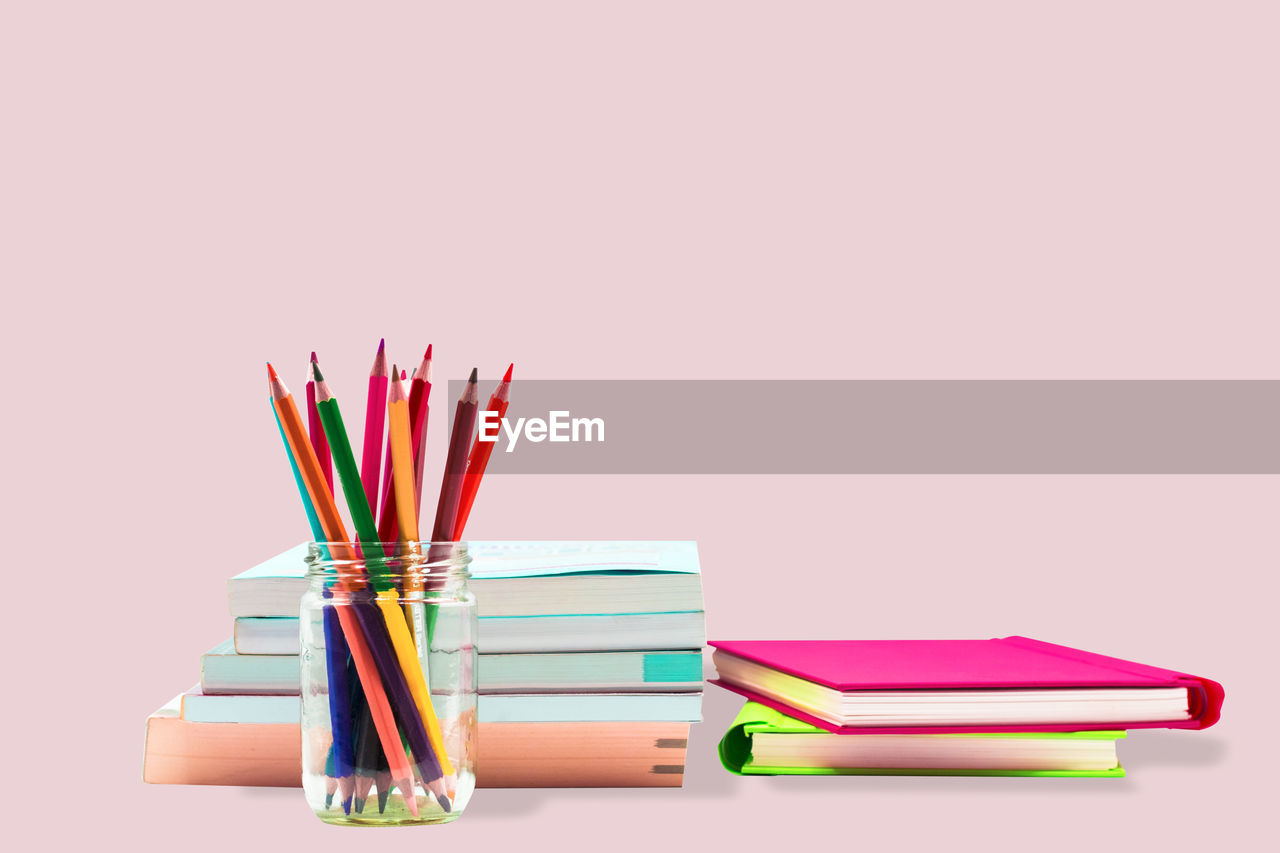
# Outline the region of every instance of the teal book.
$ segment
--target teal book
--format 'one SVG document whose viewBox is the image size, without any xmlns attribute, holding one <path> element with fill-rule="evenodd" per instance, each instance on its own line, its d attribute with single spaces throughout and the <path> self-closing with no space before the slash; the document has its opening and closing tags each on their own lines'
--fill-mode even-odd
<svg viewBox="0 0 1280 853">
<path fill-rule="evenodd" d="M 685 612 L 629 613 L 598 615 L 528 616 L 522 617 L 483 617 L 478 620 L 477 646 L 481 654 L 632 651 L 655 650 L 700 650 L 705 642 L 705 623 L 703 611 Z M 234 648 L 241 655 L 297 655 L 301 651 L 299 618 L 271 617 L 239 617 L 234 620 Z"/>
<path fill-rule="evenodd" d="M 1116 742 L 1125 737 L 1124 731 L 972 733 L 961 734 L 834 734 L 755 702 L 747 702 L 718 746 L 722 766 L 738 775 L 877 775 L 1082 777 L 1121 777 L 1125 774 L 1117 759 Z"/>
<path fill-rule="evenodd" d="M 469 542 L 471 582 L 480 617 L 508 617 L 701 611 L 703 607 L 701 579 L 696 543 L 691 541 L 570 541 L 488 542 Z M 232 617 L 296 617 L 306 585 L 304 577 L 307 546 L 302 543 L 230 579 L 226 588 Z"/>
<path fill-rule="evenodd" d="M 702 678 L 702 651 L 626 652 L 600 652 L 501 654 L 479 654 L 477 687 L 481 693 L 588 692 L 668 692 L 701 690 Z"/>
<path fill-rule="evenodd" d="M 702 681 L 702 653 L 694 651 L 659 651 L 548 653 L 478 655 L 477 683 L 481 693 L 589 692 L 671 692 L 700 690 Z M 295 654 L 237 654 L 232 640 L 226 640 L 201 657 L 201 691 L 207 695 L 252 694 L 298 695 L 300 689 L 299 657 Z"/>
<path fill-rule="evenodd" d="M 701 719 L 701 691 L 684 693 L 619 694 L 531 694 L 483 695 L 478 698 L 478 721 L 482 723 L 498 722 L 695 722 Z M 197 686 L 181 696 L 181 718 L 189 722 L 277 724 L 299 724 L 301 711 L 299 696 L 249 695 L 206 695 Z"/>
</svg>

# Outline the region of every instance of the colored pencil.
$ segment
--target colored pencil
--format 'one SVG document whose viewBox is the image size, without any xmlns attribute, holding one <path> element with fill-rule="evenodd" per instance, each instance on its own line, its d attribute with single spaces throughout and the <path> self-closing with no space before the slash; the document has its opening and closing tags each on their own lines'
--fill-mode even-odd
<svg viewBox="0 0 1280 853">
<path fill-rule="evenodd" d="M 389 436 L 386 444 L 382 469 L 381 494 L 378 507 L 374 507 L 374 515 L 377 526 L 379 540 L 383 542 L 395 542 L 398 538 L 398 526 L 395 505 L 396 498 L 393 486 L 392 469 L 393 463 Z"/>
<path fill-rule="evenodd" d="M 477 435 L 471 446 L 465 473 L 454 532 L 454 538 L 461 540 L 480 484 L 496 444 L 489 441 L 481 442 L 477 430 Z M 509 405 L 509 394 L 514 364 L 511 364 L 502 380 L 491 396 L 485 409 L 486 412 L 495 412 L 499 421 L 506 416 Z"/>
<path fill-rule="evenodd" d="M 397 508 L 398 499 L 396 495 L 396 489 L 392 489 L 392 446 L 388 437 L 387 448 L 387 458 L 383 463 L 383 506 L 378 516 L 378 538 L 386 542 L 395 542 L 399 535 L 399 512 Z M 413 420 L 413 401 L 411 396 L 408 407 L 411 425 Z M 411 438 L 420 435 L 415 424 L 411 430 Z M 416 372 L 413 376 L 413 388 L 419 389 Z M 388 430 L 390 428 L 390 410 L 388 406 L 387 415 Z M 402 537 L 415 543 L 417 538 Z M 404 382 L 404 371 L 401 369 L 401 382 Z M 417 506 L 416 493 L 412 505 Z M 412 520 L 418 521 L 416 510 Z M 413 441 L 413 447 L 417 448 L 417 441 Z"/>
<path fill-rule="evenodd" d="M 414 375 L 410 393 L 410 414 L 413 426 L 415 461 L 415 517 L 420 519 L 421 511 L 421 499 L 427 429 L 429 421 L 429 399 L 432 386 L 432 345 L 429 343 L 422 361 Z"/>
<path fill-rule="evenodd" d="M 356 709 L 357 720 L 356 724 L 354 806 L 356 813 L 363 813 L 368 796 L 374 784 L 376 774 L 388 762 L 381 746 L 367 701 Z"/>
<path fill-rule="evenodd" d="M 422 777 L 443 808 L 450 810 L 442 781 L 449 763 L 447 754 L 437 752 L 431 745 L 427 725 L 420 708 L 430 702 L 415 645 L 402 614 L 395 605 L 398 595 L 393 587 L 371 575 L 370 582 L 376 595 L 376 607 L 372 596 L 358 593 L 352 597 L 354 609 L 366 636 L 392 702 L 392 707 L 408 740 Z M 367 562 L 386 557 L 360 479 L 338 404 L 317 364 L 315 369 L 317 405 L 330 445 L 336 470 Z"/>
<path fill-rule="evenodd" d="M 314 377 L 310 365 L 316 361 L 316 354 L 313 350 L 308 367 L 308 377 L 306 385 L 306 391 L 309 434 L 312 445 L 319 461 L 327 483 L 331 491 L 333 487 L 333 476 L 329 448 L 315 406 Z"/>
<path fill-rule="evenodd" d="M 326 810 L 332 807 L 333 799 L 338 789 L 338 785 L 336 777 L 337 772 L 334 755 L 335 746 L 332 742 L 326 755 L 325 768 L 326 785 L 325 802 L 325 808 Z M 349 804 L 346 813 L 349 814 Z"/>
<path fill-rule="evenodd" d="M 335 606 L 381 743 L 396 779 L 400 782 L 405 804 L 415 817 L 419 813 L 412 782 L 413 773 L 396 729 L 395 718 L 379 675 L 377 664 L 365 639 L 366 625 L 359 619 L 360 609 L 348 606 Z M 344 543 L 348 541 L 347 533 L 314 451 L 308 440 L 293 397 L 269 363 L 269 380 L 273 404 L 292 458 L 297 465 L 326 541 L 330 543 Z M 344 546 L 334 545 L 335 557 L 345 559 L 352 555 Z M 318 399 L 324 382 L 317 365 L 315 370 Z"/>
<path fill-rule="evenodd" d="M 326 669 L 329 685 L 329 703 L 332 735 L 333 739 L 326 762 L 326 808 L 330 807 L 333 794 L 341 789 L 344 813 L 350 814 L 355 782 L 353 778 L 355 754 L 352 742 L 353 730 L 351 722 L 349 691 L 346 678 L 348 650 L 340 630 L 335 626 L 331 608 L 327 606 L 324 610 L 323 628 L 326 640 Z M 286 447 L 289 464 L 299 490 L 313 535 L 317 541 L 325 541 L 325 536 L 313 504 L 308 494 L 297 464 L 292 454 L 288 452 L 288 440 L 273 401 L 272 409 L 282 440 Z"/>
<path fill-rule="evenodd" d="M 388 438 L 392 449 L 394 462 L 393 477 L 402 534 L 408 542 L 418 542 L 419 534 L 414 510 L 413 483 L 413 450 L 409 420 L 409 405 L 401 382 L 397 380 L 391 384 L 388 408 Z M 446 777 L 452 776 L 453 769 L 448 760 L 439 723 L 430 700 L 430 692 L 422 673 L 419 659 L 412 645 L 397 646 L 396 650 L 410 683 L 415 701 L 426 728 L 431 747 L 441 759 L 442 771 Z M 405 603 L 403 613 L 397 612 L 397 597 L 395 589 L 378 592 L 377 599 L 386 619 L 404 624 L 400 617 L 408 617 L 407 625 L 414 625 L 413 608 L 410 602 Z M 421 581 L 416 576 L 405 579 L 405 590 L 407 594 L 422 590 Z"/>
<path fill-rule="evenodd" d="M 330 697 L 329 704 L 334 743 L 334 762 L 344 813 L 350 814 L 355 785 L 354 720 L 351 711 L 351 689 L 347 677 L 347 662 L 350 652 L 334 607 L 325 605 L 322 609 L 322 624 L 326 645 L 326 668 Z M 331 597 L 331 590 L 325 590 L 325 597 Z"/>
<path fill-rule="evenodd" d="M 373 785 L 376 769 L 389 766 L 378 736 L 369 706 L 362 693 L 357 689 L 352 692 L 352 711 L 355 719 L 354 734 L 354 752 L 355 756 L 354 773 L 354 808 L 357 813 L 362 813 L 368 796 Z M 354 670 L 354 662 L 348 660 L 348 681 L 358 687 L 358 675 Z"/>
<path fill-rule="evenodd" d="M 363 456 L 360 474 L 367 505 L 371 508 L 378 506 L 379 487 L 379 464 L 382 457 L 383 431 L 388 384 L 387 362 L 385 352 L 385 339 L 381 339 L 369 377 L 364 434 Z"/>
<path fill-rule="evenodd" d="M 477 368 L 473 368 L 468 381 L 457 403 L 444 474 L 431 539 L 432 543 L 457 542 L 454 532 L 462 486 L 467 462 L 467 455 L 478 414 Z"/>
<path fill-rule="evenodd" d="M 415 505 L 413 475 L 414 458 L 408 400 L 401 380 L 397 378 L 391 382 L 388 403 L 388 444 L 393 466 L 391 471 L 399 529 L 404 538 L 410 542 L 418 542 L 417 520 L 413 509 Z"/>
</svg>

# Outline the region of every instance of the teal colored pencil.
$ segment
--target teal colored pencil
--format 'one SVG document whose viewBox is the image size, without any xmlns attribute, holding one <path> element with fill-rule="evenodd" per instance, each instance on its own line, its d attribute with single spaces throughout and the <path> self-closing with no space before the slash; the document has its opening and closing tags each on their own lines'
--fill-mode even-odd
<svg viewBox="0 0 1280 853">
<path fill-rule="evenodd" d="M 315 542 L 322 543 L 326 541 L 326 537 L 310 496 L 307 490 L 297 463 L 289 449 L 288 442 L 273 401 L 269 399 L 269 404 L 280 434 L 296 484 L 304 504 L 304 508 Z"/>
<path fill-rule="evenodd" d="M 330 807 L 334 790 L 341 790 L 343 811 L 349 815 L 353 799 L 355 754 L 351 688 L 346 675 L 348 648 L 331 606 L 325 606 L 323 613 L 323 627 L 326 640 L 326 673 L 328 677 L 330 718 L 333 739 L 326 762 L 325 775 L 334 789 L 326 792 L 326 808 Z M 323 543 L 326 537 L 294 456 L 290 451 L 284 429 L 273 401 L 269 400 L 304 507 L 316 542 Z M 362 689 L 357 685 L 355 690 L 359 693 L 354 702 L 358 705 L 366 704 Z M 328 557 L 328 550 L 321 543 L 319 547 L 323 556 Z"/>
</svg>

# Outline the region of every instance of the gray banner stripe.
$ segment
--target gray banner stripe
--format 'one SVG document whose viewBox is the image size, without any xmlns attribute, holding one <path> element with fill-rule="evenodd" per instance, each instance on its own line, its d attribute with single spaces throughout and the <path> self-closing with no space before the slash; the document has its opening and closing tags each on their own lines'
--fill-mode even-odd
<svg viewBox="0 0 1280 853">
<path fill-rule="evenodd" d="M 1231 380 L 1121 381 L 877 381 L 529 380 L 513 382 L 508 422 L 522 417 L 548 419 L 551 411 L 569 412 L 568 418 L 603 419 L 604 441 L 535 442 L 521 434 L 510 453 L 506 434 L 499 439 L 486 474 L 540 473 L 593 474 L 1280 474 L 1280 381 Z M 450 417 L 463 382 L 448 382 Z M 481 406 L 497 382 L 481 383 Z"/>
</svg>

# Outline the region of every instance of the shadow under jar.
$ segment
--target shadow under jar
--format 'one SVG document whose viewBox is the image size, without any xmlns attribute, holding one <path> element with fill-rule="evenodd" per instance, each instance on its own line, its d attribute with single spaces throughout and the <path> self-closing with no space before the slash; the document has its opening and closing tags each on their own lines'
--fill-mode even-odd
<svg viewBox="0 0 1280 853">
<path fill-rule="evenodd" d="M 324 822 L 349 825 L 406 825 L 446 823 L 459 817 L 475 789 L 477 712 L 475 599 L 467 587 L 469 558 L 465 543 L 313 543 L 306 558 L 308 587 L 301 604 L 302 780 L 308 802 Z"/>
</svg>

